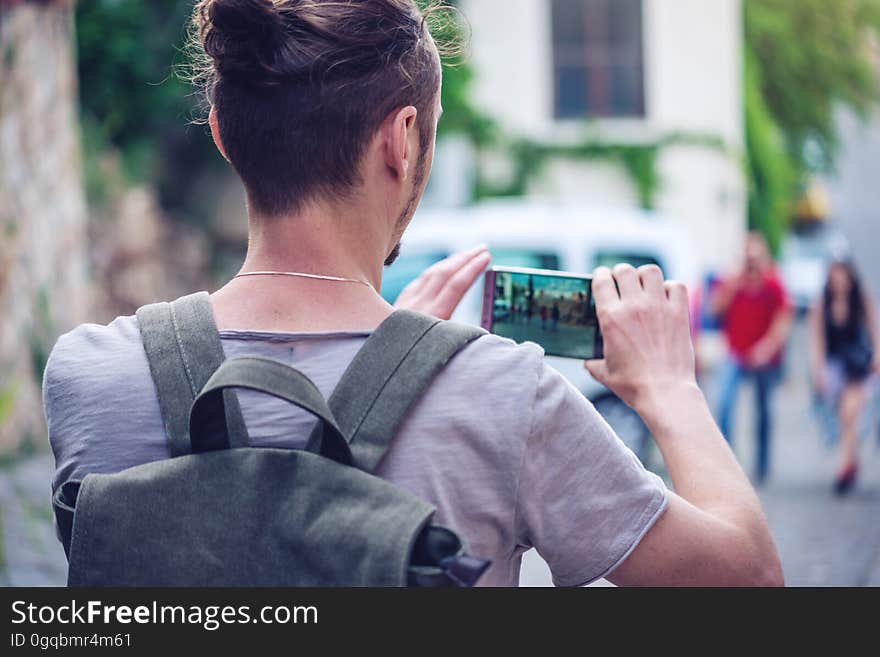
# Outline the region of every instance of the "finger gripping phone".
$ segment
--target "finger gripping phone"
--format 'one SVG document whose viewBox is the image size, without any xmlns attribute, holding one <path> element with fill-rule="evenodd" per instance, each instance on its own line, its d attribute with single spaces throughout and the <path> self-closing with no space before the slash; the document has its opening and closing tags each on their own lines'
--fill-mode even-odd
<svg viewBox="0 0 880 657">
<path fill-rule="evenodd" d="M 547 355 L 587 360 L 600 359 L 604 356 L 603 343 L 592 293 L 592 276 L 538 269 L 503 267 L 492 267 L 485 276 L 482 317 L 482 327 L 494 334 L 519 342 L 532 341 L 542 346 Z"/>
</svg>

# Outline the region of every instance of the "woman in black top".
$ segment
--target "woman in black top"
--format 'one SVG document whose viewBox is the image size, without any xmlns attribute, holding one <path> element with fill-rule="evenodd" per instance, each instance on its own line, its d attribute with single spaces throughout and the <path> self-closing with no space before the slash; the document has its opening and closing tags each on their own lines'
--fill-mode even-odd
<svg viewBox="0 0 880 657">
<path fill-rule="evenodd" d="M 880 335 L 872 302 L 864 290 L 857 272 L 851 262 L 835 261 L 830 266 L 823 295 L 811 312 L 810 323 L 810 354 L 814 385 L 818 394 L 836 405 L 840 432 L 840 462 L 834 490 L 841 494 L 850 491 L 858 475 L 858 432 L 868 396 L 867 378 L 878 369 L 877 352 L 874 347 Z"/>
</svg>

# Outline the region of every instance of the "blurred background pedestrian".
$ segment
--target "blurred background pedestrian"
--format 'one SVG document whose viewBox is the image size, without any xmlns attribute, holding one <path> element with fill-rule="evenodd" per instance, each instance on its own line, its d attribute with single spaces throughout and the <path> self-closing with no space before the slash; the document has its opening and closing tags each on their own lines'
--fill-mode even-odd
<svg viewBox="0 0 880 657">
<path fill-rule="evenodd" d="M 712 312 L 721 319 L 724 333 L 730 354 L 718 373 L 719 399 L 718 418 L 721 429 L 728 441 L 732 440 L 733 414 L 740 385 L 747 378 L 754 382 L 755 395 L 757 448 L 754 478 L 756 483 L 762 484 L 769 473 L 772 420 L 772 390 L 780 375 L 783 353 L 792 323 L 792 312 L 783 283 L 777 275 L 765 240 L 760 233 L 750 233 L 747 239 L 742 269 L 720 284 L 711 298 Z"/>
<path fill-rule="evenodd" d="M 809 325 L 810 364 L 814 389 L 821 400 L 836 413 L 839 442 L 838 470 L 833 489 L 839 494 L 848 493 L 856 482 L 859 468 L 859 434 L 868 399 L 871 375 L 879 369 L 880 357 L 876 348 L 880 335 L 874 303 L 866 292 L 856 268 L 851 262 L 839 260 L 832 263 L 829 269 L 823 294 L 811 311 Z"/>
</svg>

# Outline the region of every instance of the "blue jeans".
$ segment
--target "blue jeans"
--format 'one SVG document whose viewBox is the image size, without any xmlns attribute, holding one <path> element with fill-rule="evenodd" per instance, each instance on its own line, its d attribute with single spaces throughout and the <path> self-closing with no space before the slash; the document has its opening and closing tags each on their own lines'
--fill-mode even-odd
<svg viewBox="0 0 880 657">
<path fill-rule="evenodd" d="M 755 384 L 756 424 L 756 437 L 757 441 L 755 475 L 759 481 L 764 480 L 769 472 L 769 450 L 772 427 L 772 393 L 780 374 L 781 369 L 778 365 L 755 369 L 747 368 L 731 359 L 724 363 L 719 372 L 719 398 L 718 419 L 720 428 L 726 440 L 732 443 L 732 424 L 739 387 L 744 379 L 753 379 Z"/>
</svg>

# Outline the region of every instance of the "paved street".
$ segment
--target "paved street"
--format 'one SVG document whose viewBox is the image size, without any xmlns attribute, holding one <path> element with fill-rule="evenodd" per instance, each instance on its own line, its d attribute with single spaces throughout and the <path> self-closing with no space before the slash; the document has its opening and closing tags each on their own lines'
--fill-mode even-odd
<svg viewBox="0 0 880 657">
<path fill-rule="evenodd" d="M 49 501 L 49 483 L 52 473 L 53 462 L 50 454 L 44 453 L 11 466 L 6 464 L 0 472 L 0 574 L 0 586 L 55 586 L 64 585 L 66 581 L 66 562 L 63 550 L 55 536 Z"/>
<path fill-rule="evenodd" d="M 833 496 L 831 488 L 837 465 L 836 452 L 826 445 L 809 401 L 805 338 L 803 326 L 797 326 L 788 353 L 786 378 L 777 391 L 777 408 L 770 480 L 759 492 L 781 556 L 787 584 L 793 586 L 849 586 L 880 585 L 880 448 L 876 411 L 871 411 L 862 444 L 862 470 L 860 480 L 853 492 L 844 498 Z M 744 389 L 741 394 L 735 445 L 736 452 L 750 473 L 753 464 L 752 391 Z"/>
<path fill-rule="evenodd" d="M 863 476 L 855 492 L 847 498 L 839 499 L 831 495 L 830 483 L 834 473 L 834 455 L 823 444 L 808 406 L 803 363 L 797 360 L 803 352 L 803 335 L 798 333 L 791 354 L 790 375 L 778 391 L 777 439 L 773 447 L 774 471 L 772 478 L 760 493 L 781 554 L 788 584 L 797 586 L 856 585 L 880 585 L 880 452 L 875 429 L 863 445 Z M 0 530 L 2 537 L 0 556 L 0 585 L 64 585 L 66 566 L 63 553 L 54 535 L 48 503 L 48 483 L 51 472 L 51 456 L 43 453 L 12 466 L 7 465 L 0 469 Z M 743 462 L 750 466 L 752 453 L 751 428 L 751 390 L 744 389 L 740 397 L 736 449 Z M 532 552 L 525 560 L 522 583 L 528 585 L 549 585 L 549 576 L 545 566 Z"/>
</svg>

